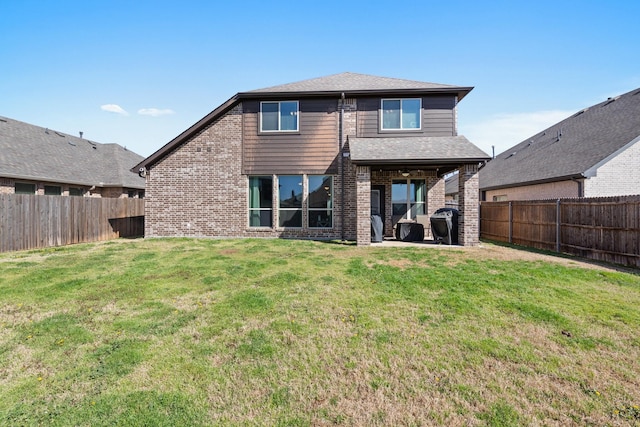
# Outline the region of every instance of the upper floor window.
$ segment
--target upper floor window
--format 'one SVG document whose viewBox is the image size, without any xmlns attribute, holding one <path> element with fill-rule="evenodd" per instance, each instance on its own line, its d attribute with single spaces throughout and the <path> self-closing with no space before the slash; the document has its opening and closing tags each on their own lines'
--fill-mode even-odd
<svg viewBox="0 0 640 427">
<path fill-rule="evenodd" d="M 260 107 L 260 132 L 266 132 L 291 131 L 298 131 L 298 117 L 299 105 L 298 101 L 278 101 L 274 102 L 261 102 Z"/>
<path fill-rule="evenodd" d="M 421 98 L 415 99 L 383 99 L 381 107 L 382 123 L 381 130 L 404 130 L 421 129 L 420 117 L 421 115 Z"/>
</svg>

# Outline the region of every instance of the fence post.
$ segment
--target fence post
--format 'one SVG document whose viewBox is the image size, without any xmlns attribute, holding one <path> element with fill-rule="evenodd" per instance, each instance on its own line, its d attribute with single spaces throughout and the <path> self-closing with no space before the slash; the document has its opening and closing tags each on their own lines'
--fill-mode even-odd
<svg viewBox="0 0 640 427">
<path fill-rule="evenodd" d="M 561 249 L 561 240 L 560 242 L 561 236 L 561 200 L 557 198 L 556 207 L 556 252 L 560 253 Z"/>
<path fill-rule="evenodd" d="M 509 223 L 508 230 L 508 243 L 512 243 L 513 220 L 512 207 L 512 203 L 510 200 L 508 203 L 508 219 Z"/>
</svg>

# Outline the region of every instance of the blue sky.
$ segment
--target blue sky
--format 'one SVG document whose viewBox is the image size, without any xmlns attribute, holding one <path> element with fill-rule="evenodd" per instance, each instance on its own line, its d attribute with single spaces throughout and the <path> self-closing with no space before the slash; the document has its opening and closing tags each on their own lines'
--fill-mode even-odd
<svg viewBox="0 0 640 427">
<path fill-rule="evenodd" d="M 496 154 L 583 108 L 640 87 L 640 32 L 637 21 L 640 7 L 638 0 L 582 1 L 413 1 L 409 3 L 353 0 L 297 1 L 236 1 L 0 0 L 0 115 L 75 135 L 83 130 L 85 138 L 103 143 L 118 143 L 142 155 L 148 156 L 237 92 L 348 71 L 383 76 L 475 87 L 458 107 L 458 131 L 489 154 L 494 144 Z"/>
</svg>

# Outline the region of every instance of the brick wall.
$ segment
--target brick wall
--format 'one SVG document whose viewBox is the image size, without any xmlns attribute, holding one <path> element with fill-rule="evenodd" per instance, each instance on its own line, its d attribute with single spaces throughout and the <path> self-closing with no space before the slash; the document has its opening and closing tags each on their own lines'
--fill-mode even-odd
<svg viewBox="0 0 640 427">
<path fill-rule="evenodd" d="M 178 147 L 147 171 L 145 223 L 145 236 L 151 237 L 170 236 L 192 236 L 196 237 L 211 236 L 237 236 L 242 235 L 247 224 L 247 178 L 241 175 L 241 148 L 242 114 L 241 105 L 238 105 L 185 143 Z"/>
<path fill-rule="evenodd" d="M 633 145 L 622 152 L 597 169 L 597 175 L 584 181 L 584 197 L 602 197 L 640 194 L 640 140 Z"/>
<path fill-rule="evenodd" d="M 344 238 L 347 240 L 357 240 L 357 210 L 358 208 L 356 200 L 357 195 L 356 182 L 356 167 L 351 162 L 349 157 L 343 156 L 343 153 L 349 153 L 348 136 L 356 136 L 357 116 L 357 101 L 354 99 L 346 99 L 339 102 L 339 108 L 344 108 L 343 119 L 343 130 L 342 139 L 340 143 L 342 147 L 340 155 L 340 164 L 344 171 L 345 182 L 344 189 L 344 202 L 342 205 L 344 221 Z"/>
<path fill-rule="evenodd" d="M 333 176 L 334 189 L 332 196 L 334 203 L 333 228 L 307 228 L 307 200 L 303 201 L 302 216 L 303 228 L 266 227 L 262 228 L 248 227 L 248 176 L 242 173 L 242 103 L 238 105 L 151 167 L 147 174 L 145 237 L 271 237 L 325 239 L 341 239 L 341 180 L 339 174 Z M 277 196 L 278 192 L 276 176 L 273 174 L 273 225 L 278 224 Z M 303 175 L 304 194 L 307 194 L 307 175 Z M 354 238 L 354 234 L 348 234 L 345 238 Z"/>
<path fill-rule="evenodd" d="M 478 166 L 474 164 L 470 165 L 464 165 L 459 168 L 459 206 L 458 204 L 459 215 L 458 234 L 459 244 L 466 246 L 474 246 L 479 244 L 479 191 Z"/>
<path fill-rule="evenodd" d="M 356 222 L 357 226 L 357 234 L 356 241 L 358 246 L 371 244 L 371 210 L 370 206 L 371 194 L 371 170 L 369 166 L 356 166 L 356 210 L 358 214 Z"/>
</svg>

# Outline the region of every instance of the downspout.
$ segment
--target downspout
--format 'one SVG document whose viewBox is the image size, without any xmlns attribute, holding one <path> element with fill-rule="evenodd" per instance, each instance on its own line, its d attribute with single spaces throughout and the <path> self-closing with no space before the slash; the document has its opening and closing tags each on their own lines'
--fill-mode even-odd
<svg viewBox="0 0 640 427">
<path fill-rule="evenodd" d="M 577 179 L 574 177 L 572 178 L 571 178 L 577 185 L 577 189 L 578 197 L 580 198 L 584 197 L 584 179 Z"/>
<path fill-rule="evenodd" d="M 344 148 L 343 135 L 344 137 L 344 107 L 345 95 L 343 92 L 341 95 L 340 107 L 339 128 L 339 151 L 340 155 L 341 175 L 341 240 L 345 242 L 345 198 L 344 200 L 345 192 L 345 159 L 343 150 Z"/>
</svg>

